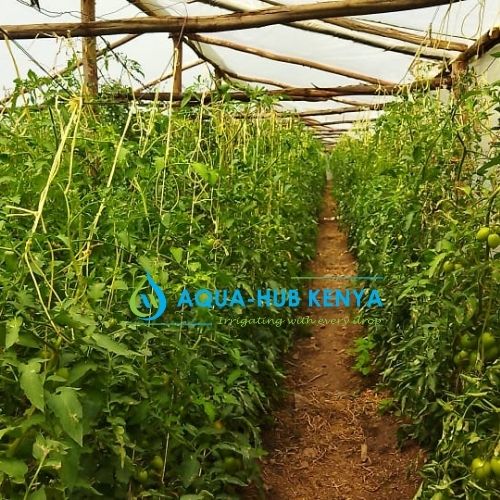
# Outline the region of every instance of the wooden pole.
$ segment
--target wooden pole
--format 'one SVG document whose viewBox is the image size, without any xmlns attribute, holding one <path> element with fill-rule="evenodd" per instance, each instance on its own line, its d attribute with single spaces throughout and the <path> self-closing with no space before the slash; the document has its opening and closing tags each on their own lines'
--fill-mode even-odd
<svg viewBox="0 0 500 500">
<path fill-rule="evenodd" d="M 173 92 L 175 96 L 182 94 L 182 76 L 183 54 L 183 38 L 177 34 L 172 35 L 174 54 L 173 77 Z"/>
<path fill-rule="evenodd" d="M 461 61 L 466 63 L 470 61 L 474 56 L 480 56 L 500 42 L 500 27 L 495 27 L 485 33 L 461 54 L 455 59 L 455 63 Z"/>
<path fill-rule="evenodd" d="M 348 85 L 328 88 L 289 88 L 265 91 L 266 95 L 273 97 L 286 99 L 292 101 L 305 101 L 318 102 L 328 100 L 339 95 L 395 95 L 408 92 L 419 89 L 427 89 L 432 90 L 449 86 L 452 78 L 446 77 L 424 81 L 417 81 L 410 84 L 393 84 L 385 85 L 363 84 Z M 157 93 L 151 92 L 138 92 L 136 93 L 115 96 L 119 100 L 134 99 L 147 101 L 152 100 L 165 101 L 169 101 L 173 98 L 170 93 L 164 92 Z M 252 98 L 245 92 L 232 92 L 228 96 L 235 101 L 248 102 Z M 210 102 L 211 98 L 210 93 L 203 96 L 194 96 L 189 103 Z M 182 99 L 182 95 L 178 96 L 173 96 L 174 100 Z"/>
<path fill-rule="evenodd" d="M 349 40 L 365 45 L 410 55 L 418 55 L 423 58 L 442 60 L 446 53 L 435 50 L 445 48 L 451 50 L 465 50 L 468 45 L 438 40 L 433 40 L 438 45 L 446 43 L 446 47 L 433 47 L 429 51 L 429 37 L 408 33 L 391 27 L 384 33 L 384 28 L 371 23 L 366 23 L 353 20 L 352 25 L 344 27 L 353 32 L 346 32 L 333 27 L 338 19 L 333 18 L 319 22 L 317 20 L 288 23 L 288 25 L 306 31 L 324 34 L 337 38 Z M 225 9 L 234 12 L 244 12 L 252 9 L 243 6 L 233 0 L 198 0 L 203 3 Z M 411 45 L 397 46 L 390 40 L 381 40 L 363 36 L 360 32 L 379 35 L 383 37 L 404 40 L 420 46 Z M 275 6 L 282 6 L 287 4 L 273 0 L 258 0 L 263 3 Z M 343 27 L 339 22 L 338 26 L 342 28 Z M 373 34 L 372 29 L 378 32 Z"/>
<path fill-rule="evenodd" d="M 384 27 L 368 22 L 352 19 L 333 19 L 327 18 L 324 22 L 341 27 L 382 37 L 395 39 L 416 44 L 425 47 L 430 47 L 434 49 L 440 49 L 458 51 L 463 51 L 467 49 L 467 45 L 459 42 L 443 40 L 411 33 L 390 27 Z"/>
<path fill-rule="evenodd" d="M 83 55 L 84 91 L 87 95 L 94 97 L 98 95 L 97 51 L 96 37 L 85 37 L 82 42 L 83 46 Z M 81 15 L 82 23 L 88 23 L 95 22 L 96 18 L 96 9 L 95 0 L 81 0 Z"/>
<path fill-rule="evenodd" d="M 311 68 L 354 79 L 374 84 L 389 85 L 393 83 L 380 79 L 354 71 L 296 57 L 279 54 L 265 50 L 251 47 L 227 40 L 199 35 L 190 35 L 189 39 L 208 44 L 223 47 L 277 61 Z"/>
<path fill-rule="evenodd" d="M 467 44 L 447 40 L 432 38 L 426 35 L 421 35 L 412 33 L 390 26 L 382 26 L 379 24 L 352 19 L 325 18 L 323 22 L 359 32 L 362 32 L 387 38 L 395 39 L 421 46 L 431 47 L 436 49 L 440 49 L 458 51 L 463 51 L 467 49 Z M 275 0 L 258 0 L 264 3 L 275 6 L 284 5 L 283 2 L 279 2 Z M 396 48 L 391 50 L 397 50 Z"/>
<path fill-rule="evenodd" d="M 350 106 L 330 109 L 312 110 L 303 111 L 297 114 L 302 117 L 315 116 L 319 116 L 336 115 L 356 112 L 356 113 L 365 111 L 370 110 L 376 110 L 383 109 L 384 105 L 383 102 L 379 104 L 368 104 L 360 106 Z"/>
<path fill-rule="evenodd" d="M 174 75 L 173 71 L 144 84 L 143 86 L 139 87 L 134 91 L 140 92 L 152 87 L 170 78 Z M 192 68 L 202 64 L 205 62 L 203 59 L 198 59 L 182 67 L 182 72 Z"/>
<path fill-rule="evenodd" d="M 242 75 L 235 72 L 226 70 L 225 75 L 237 80 L 246 81 L 246 82 L 263 84 L 268 85 L 274 86 L 280 88 L 287 88 L 291 87 L 291 85 L 269 79 L 258 77 Z"/>
<path fill-rule="evenodd" d="M 25 39 L 61 37 L 101 36 L 124 33 L 181 32 L 185 33 L 218 32 L 254 28 L 310 19 L 319 19 L 327 17 L 339 17 L 403 11 L 460 2 L 464 0 L 338 0 L 301 5 L 291 5 L 228 15 L 183 17 L 179 16 L 166 16 L 159 18 L 150 18 L 124 19 L 83 23 L 48 23 L 21 25 L 5 25 L 1 28 L 10 39 Z"/>
</svg>

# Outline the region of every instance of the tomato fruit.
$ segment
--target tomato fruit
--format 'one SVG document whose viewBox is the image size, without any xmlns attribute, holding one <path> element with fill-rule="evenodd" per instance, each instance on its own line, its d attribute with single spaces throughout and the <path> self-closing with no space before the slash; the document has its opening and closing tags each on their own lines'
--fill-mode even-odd
<svg viewBox="0 0 500 500">
<path fill-rule="evenodd" d="M 490 332 L 489 333 L 488 331 L 481 334 L 480 339 L 481 346 L 486 350 L 496 345 L 496 339 L 494 335 Z"/>
<path fill-rule="evenodd" d="M 473 349 L 477 347 L 477 338 L 473 335 L 469 333 L 466 333 L 461 336 L 459 341 L 460 347 L 461 347 L 466 350 Z"/>
<path fill-rule="evenodd" d="M 163 469 L 164 463 L 162 457 L 158 455 L 155 455 L 151 462 L 151 466 L 158 471 L 162 471 Z"/>
<path fill-rule="evenodd" d="M 148 470 L 142 469 L 138 471 L 137 475 L 137 479 L 140 483 L 144 484 L 148 481 L 149 475 L 147 471 Z"/>
<path fill-rule="evenodd" d="M 62 378 L 67 379 L 69 378 L 70 373 L 69 369 L 65 367 L 61 367 L 56 371 L 56 375 Z"/>
<path fill-rule="evenodd" d="M 486 460 L 477 457 L 473 459 L 471 466 L 471 470 L 473 475 L 477 480 L 482 481 L 488 479 L 491 473 L 491 469 L 490 462 Z"/>
<path fill-rule="evenodd" d="M 485 349 L 484 353 L 484 357 L 485 361 L 494 361 L 498 358 L 499 352 L 500 352 L 498 347 L 497 346 L 493 346 L 486 349 Z"/>
<path fill-rule="evenodd" d="M 500 245 L 500 235 L 496 234 L 497 233 L 493 233 L 488 236 L 487 241 L 489 248 L 494 249 Z"/>
<path fill-rule="evenodd" d="M 468 361 L 469 359 L 469 355 L 465 350 L 461 350 L 454 356 L 453 360 L 456 366 L 461 366 L 465 365 Z"/>
<path fill-rule="evenodd" d="M 220 431 L 224 430 L 224 425 L 222 421 L 220 420 L 216 420 L 213 425 L 216 430 Z"/>
<path fill-rule="evenodd" d="M 476 239 L 479 241 L 486 241 L 490 233 L 490 228 L 488 227 L 483 227 L 479 229 L 476 235 Z"/>
<path fill-rule="evenodd" d="M 500 457 L 492 457 L 490 460 L 490 466 L 496 478 L 500 478 Z"/>
<path fill-rule="evenodd" d="M 238 459 L 230 456 L 231 457 L 226 457 L 224 460 L 224 470 L 229 473 L 233 473 L 233 474 L 238 471 L 242 468 L 241 460 Z"/>
<path fill-rule="evenodd" d="M 449 273 L 453 271 L 455 268 L 455 266 L 453 262 L 449 261 L 445 261 L 443 265 L 443 270 L 445 273 Z"/>
</svg>

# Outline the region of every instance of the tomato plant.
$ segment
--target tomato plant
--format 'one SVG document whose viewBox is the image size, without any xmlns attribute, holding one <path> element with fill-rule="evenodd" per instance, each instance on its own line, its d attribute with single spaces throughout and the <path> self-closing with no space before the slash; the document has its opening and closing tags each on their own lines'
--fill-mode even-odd
<svg viewBox="0 0 500 500">
<path fill-rule="evenodd" d="M 498 233 L 500 143 L 495 142 L 495 131 L 488 127 L 488 116 L 500 105 L 499 86 L 477 87 L 471 79 L 469 89 L 445 98 L 430 91 L 410 96 L 390 105 L 372 129 L 361 130 L 342 139 L 332 153 L 330 163 L 334 179 L 334 192 L 339 204 L 343 224 L 349 229 L 350 243 L 358 258 L 360 275 L 383 275 L 384 280 L 377 283 L 386 307 L 368 313 L 381 319 L 380 324 L 370 326 L 366 344 L 371 345 L 372 358 L 384 380 L 393 390 L 401 411 L 413 419 L 406 431 L 431 449 L 431 458 L 424 468 L 425 480 L 420 494 L 425 498 L 499 498 L 498 484 L 489 473 L 489 461 L 498 451 L 500 393 L 498 382 L 500 334 L 499 252 L 495 249 L 496 237 L 487 242 L 490 235 Z M 474 458 L 480 459 L 483 467 L 470 468 Z M 366 365 L 366 351 L 361 364 Z"/>
<path fill-rule="evenodd" d="M 0 496 L 11 499 L 28 498 L 70 499 L 148 497 L 230 498 L 235 486 L 244 485 L 258 474 L 255 458 L 262 456 L 258 423 L 273 397 L 281 377 L 280 355 L 290 344 L 292 331 L 270 325 L 240 327 L 219 323 L 216 311 L 197 308 L 166 312 L 171 322 L 211 322 L 213 327 L 146 324 L 137 320 L 128 307 L 129 297 L 148 271 L 168 294 L 176 295 L 183 287 L 245 289 L 288 286 L 313 254 L 326 159 L 319 143 L 294 119 L 279 119 L 269 102 L 255 97 L 247 104 L 232 103 L 223 96 L 207 106 L 166 110 L 159 105 L 109 104 L 106 92 L 102 102 L 90 107 L 83 103 L 75 86 L 73 96 L 47 91 L 47 103 L 39 109 L 14 107 L 0 117 L 0 369 Z M 250 315 L 290 315 L 288 310 L 244 311 Z M 223 314 L 241 315 L 236 309 Z"/>
</svg>

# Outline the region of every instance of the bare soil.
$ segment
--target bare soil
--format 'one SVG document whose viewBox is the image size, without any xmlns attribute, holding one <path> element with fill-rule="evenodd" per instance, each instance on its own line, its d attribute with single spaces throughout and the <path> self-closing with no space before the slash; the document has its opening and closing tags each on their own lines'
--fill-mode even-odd
<svg viewBox="0 0 500 500">
<path fill-rule="evenodd" d="M 352 349 L 354 340 L 363 334 L 363 326 L 352 323 L 345 325 L 311 326 L 311 337 L 299 340 L 285 361 L 288 370 L 285 384 L 288 395 L 274 414 L 275 426 L 264 433 L 264 444 L 268 454 L 261 464 L 265 498 L 275 500 L 379 500 L 401 500 L 412 499 L 420 483 L 418 471 L 424 460 L 424 453 L 414 443 L 407 443 L 402 449 L 398 446 L 397 431 L 402 422 L 395 417 L 378 411 L 380 402 L 388 397 L 387 393 L 374 390 L 373 380 L 368 380 L 354 371 Z M 346 235 L 340 231 L 335 214 L 336 210 L 329 185 L 326 191 L 320 224 L 316 256 L 310 267 L 314 276 L 354 276 L 357 272 L 355 259 L 348 251 Z M 322 308 L 303 311 L 313 318 L 336 318 L 353 316 L 352 311 L 338 308 Z M 357 286 L 351 280 L 313 280 L 303 287 L 318 288 L 344 288 Z M 245 495 L 246 499 L 259 498 L 254 490 Z"/>
</svg>

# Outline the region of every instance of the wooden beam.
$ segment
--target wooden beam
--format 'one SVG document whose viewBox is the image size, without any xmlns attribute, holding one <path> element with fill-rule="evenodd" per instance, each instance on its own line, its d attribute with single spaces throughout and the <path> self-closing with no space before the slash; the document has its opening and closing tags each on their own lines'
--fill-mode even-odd
<svg viewBox="0 0 500 500">
<path fill-rule="evenodd" d="M 345 119 L 337 121 L 333 121 L 319 122 L 324 126 L 334 125 L 347 123 L 368 122 L 375 121 L 380 117 L 366 117 L 364 118 L 355 118 Z"/>
<path fill-rule="evenodd" d="M 98 93 L 97 53 L 97 45 L 95 37 L 85 37 L 82 42 L 83 47 L 82 54 L 84 79 L 83 83 L 85 92 L 90 96 L 95 97 Z M 96 7 L 95 0 L 81 0 L 81 19 L 83 24 L 95 22 L 96 18 Z"/>
<path fill-rule="evenodd" d="M 479 39 L 458 56 L 453 62 L 463 62 L 467 63 L 475 56 L 479 57 L 500 42 L 500 27 L 495 27 L 490 30 L 482 35 Z"/>
<path fill-rule="evenodd" d="M 450 86 L 451 78 L 446 77 L 425 81 L 419 81 L 408 84 L 393 84 L 387 85 L 359 84 L 328 88 L 290 88 L 274 90 L 266 90 L 265 94 L 271 97 L 281 98 L 289 100 L 302 101 L 321 101 L 328 100 L 339 95 L 395 95 L 423 88 L 428 89 L 433 89 Z M 137 92 L 124 95 L 117 95 L 116 98 L 121 100 L 132 99 L 150 101 L 148 100 L 170 101 L 172 97 L 170 93 L 162 92 L 158 93 L 150 92 Z M 232 92 L 228 96 L 235 101 L 248 102 L 252 98 L 245 92 Z M 211 101 L 212 96 L 210 94 L 202 96 L 194 96 L 189 103 L 207 103 Z M 174 95 L 173 99 L 178 100 L 183 99 L 183 95 Z"/>
<path fill-rule="evenodd" d="M 322 21 L 314 20 L 310 21 L 299 21 L 285 24 L 287 25 L 305 31 L 332 36 L 339 39 L 343 39 L 385 50 L 415 56 L 417 54 L 424 58 L 441 60 L 447 55 L 434 49 L 428 49 L 424 47 L 415 47 L 414 45 L 396 46 L 390 41 L 371 38 L 359 33 L 360 29 L 353 32 L 347 32 L 342 29 L 335 28 L 333 23 L 326 23 Z M 251 7 L 246 7 L 233 0 L 197 0 L 203 3 L 225 9 L 234 12 L 243 12 L 251 10 Z M 278 2 L 273 0 L 259 0 L 260 2 L 275 6 L 282 6 L 287 5 L 282 2 Z M 414 36 L 418 39 L 418 34 Z M 465 49 L 468 46 L 464 45 Z"/>
<path fill-rule="evenodd" d="M 222 73 L 234 79 L 243 81 L 251 83 L 255 83 L 274 86 L 280 88 L 289 88 L 293 86 L 286 84 L 269 79 L 260 77 L 248 76 L 239 74 L 235 72 L 226 70 Z"/>
<path fill-rule="evenodd" d="M 173 71 L 172 71 L 147 83 L 140 87 L 135 90 L 136 92 L 140 92 L 152 87 L 170 78 L 174 75 Z M 182 72 L 192 68 L 202 64 L 205 62 L 203 59 L 198 59 L 182 67 Z"/>
<path fill-rule="evenodd" d="M 447 40 L 433 38 L 426 35 L 413 34 L 398 28 L 387 26 L 383 26 L 379 23 L 374 23 L 353 19 L 348 19 L 326 18 L 323 22 L 341 27 L 347 29 L 379 36 L 386 38 L 390 38 L 407 42 L 423 47 L 430 47 L 436 49 L 440 49 L 458 51 L 463 51 L 467 49 L 468 45 L 463 43 Z M 275 0 L 258 0 L 264 3 L 275 6 L 284 5 L 283 3 Z M 390 50 L 398 51 L 397 47 Z"/>
<path fill-rule="evenodd" d="M 440 49 L 458 51 L 462 51 L 466 50 L 468 46 L 463 43 L 439 39 L 410 33 L 390 27 L 384 27 L 371 23 L 354 19 L 331 19 L 327 18 L 324 22 L 344 28 L 367 33 L 378 36 L 400 40 L 416 44 L 423 47 L 429 47 L 435 49 Z"/>
<path fill-rule="evenodd" d="M 269 51 L 248 46 L 227 40 L 199 35 L 191 35 L 189 40 L 194 40 L 199 42 L 231 49 L 280 62 L 292 64 L 315 69 L 370 83 L 386 85 L 392 83 L 387 81 L 379 79 L 354 71 L 296 57 L 279 54 Z"/>
<path fill-rule="evenodd" d="M 361 106 L 352 106 L 336 108 L 331 109 L 313 110 L 304 111 L 297 114 L 302 117 L 313 116 L 317 116 L 336 115 L 356 112 L 356 113 L 365 111 L 370 110 L 376 110 L 383 109 L 384 104 L 369 104 Z"/>
<path fill-rule="evenodd" d="M 3 25 L 3 29 L 10 39 L 26 39 L 60 37 L 86 37 L 110 35 L 124 33 L 169 32 L 173 33 L 180 32 L 186 33 L 213 32 L 247 29 L 309 19 L 363 15 L 416 9 L 459 2 L 464 0 L 339 0 L 301 5 L 291 5 L 228 15 L 187 17 L 173 16 L 167 16 L 159 18 L 145 18 L 123 19 L 108 21 L 98 21 L 86 23 L 48 23 L 21 25 Z"/>
</svg>

